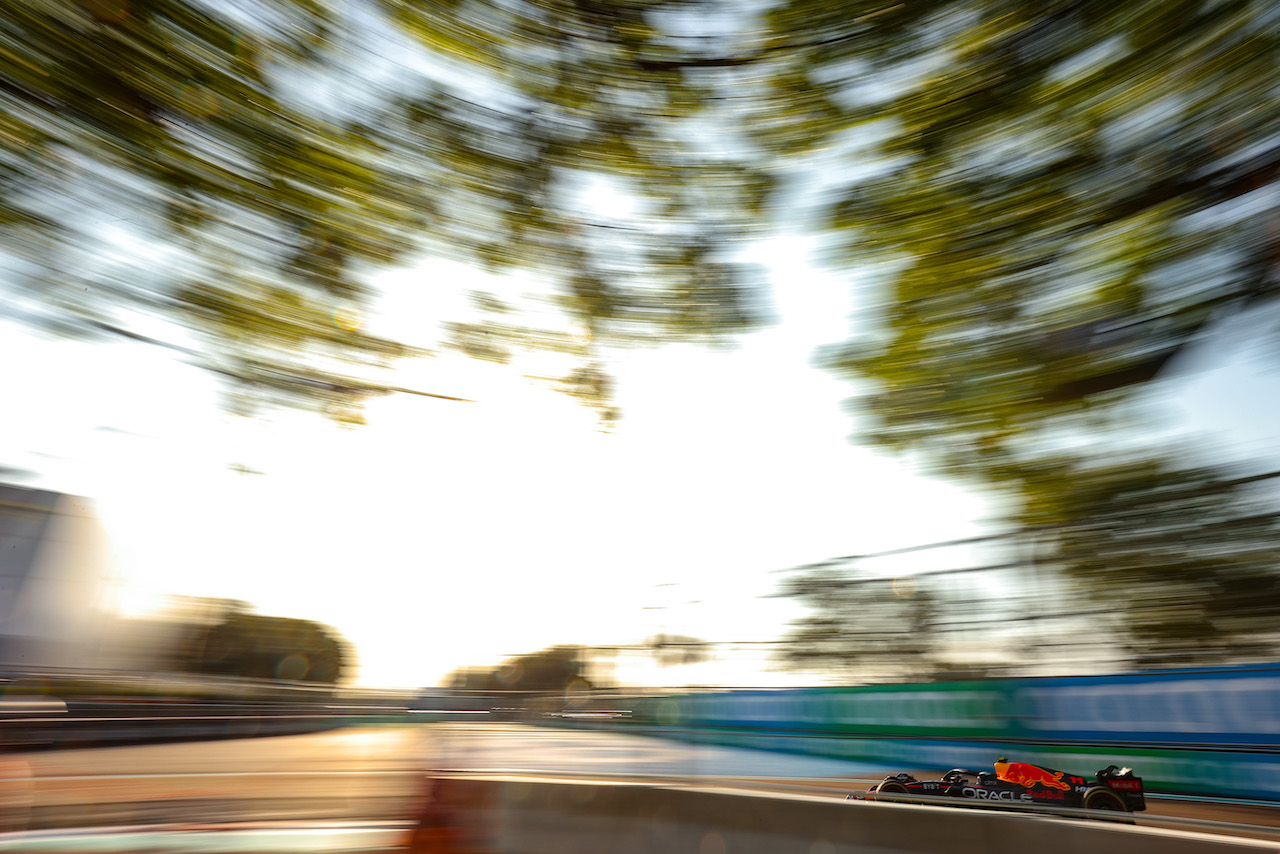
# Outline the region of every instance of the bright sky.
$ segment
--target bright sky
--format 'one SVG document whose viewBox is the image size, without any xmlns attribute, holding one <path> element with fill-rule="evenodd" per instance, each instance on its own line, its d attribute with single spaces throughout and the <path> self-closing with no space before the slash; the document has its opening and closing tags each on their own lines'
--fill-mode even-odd
<svg viewBox="0 0 1280 854">
<path fill-rule="evenodd" d="M 0 358 L 6 366 L 0 464 L 37 471 L 39 486 L 96 497 L 116 547 L 117 603 L 126 613 L 144 613 L 172 594 L 244 598 L 264 613 L 318 619 L 337 627 L 358 648 L 365 685 L 432 685 L 449 671 L 559 644 L 630 645 L 661 631 L 746 643 L 774 640 L 798 613 L 790 603 L 770 597 L 784 568 L 837 555 L 869 552 L 972 535 L 990 511 L 979 496 L 916 475 L 899 463 L 848 443 L 854 420 L 840 406 L 850 389 L 811 365 L 816 346 L 846 339 L 859 310 L 857 281 L 817 270 L 813 243 L 795 236 L 772 239 L 748 250 L 776 284 L 770 299 L 780 322 L 726 351 L 677 346 L 619 354 L 610 361 L 625 418 L 608 436 L 597 431 L 594 414 L 554 391 L 521 380 L 519 370 L 447 356 L 402 365 L 404 386 L 473 398 L 473 405 L 401 395 L 372 403 L 367 427 L 349 432 L 308 414 L 274 413 L 269 421 L 231 418 L 219 410 L 217 381 L 159 349 L 133 343 L 90 344 L 43 340 L 0 320 Z M 1209 359 L 1187 359 L 1190 376 L 1149 402 L 1170 417 L 1171 433 L 1190 428 L 1220 437 L 1233 455 L 1274 454 L 1280 384 L 1269 360 L 1224 338 Z M 376 332 L 414 344 L 433 341 L 438 321 L 460 316 L 468 289 L 507 291 L 457 263 L 434 261 L 379 277 L 384 300 L 370 321 Z M 371 18 L 344 36 L 360 88 L 391 92 L 427 74 L 493 103 L 512 95 L 428 57 L 393 28 Z M 620 679 L 766 685 L 787 680 L 759 654 L 743 654 L 676 674 L 619 663 Z M 107 225 L 81 252 L 125 277 L 166 269 L 168 249 L 146 245 L 126 228 Z M 830 164 L 793 162 L 797 198 L 786 210 L 805 210 L 798 198 L 853 179 L 850 170 L 883 168 L 870 158 L 845 160 L 832 150 Z M 341 112 L 350 92 L 307 75 L 280 81 L 310 106 Z M 637 214 L 619 187 L 589 186 L 583 201 L 598 218 L 625 220 Z M 748 31 L 750 22 L 687 19 L 687 33 Z M 54 202 L 99 220 L 103 200 L 68 196 Z M 865 128 L 839 145 L 866 148 L 871 138 Z"/>
<path fill-rule="evenodd" d="M 214 380 L 149 347 L 43 341 L 6 326 L 0 356 L 31 367 L 12 378 L 6 395 L 17 417 L 2 424 L 4 446 L 28 452 L 4 462 L 40 471 L 47 486 L 98 497 L 117 546 L 121 606 L 132 612 L 154 607 L 168 593 L 249 599 L 261 612 L 311 618 L 333 624 L 358 646 L 362 682 L 384 685 L 430 684 L 458 665 L 483 664 L 557 643 L 628 645 L 664 629 L 722 642 L 773 639 L 796 613 L 791 604 L 763 597 L 774 590 L 777 569 L 838 554 L 965 534 L 983 512 L 981 502 L 952 488 L 911 477 L 896 464 L 846 443 L 851 421 L 838 407 L 848 389 L 809 365 L 814 345 L 844 338 L 849 310 L 849 283 L 815 272 L 792 278 L 806 263 L 807 244 L 794 238 L 764 247 L 759 258 L 796 285 L 774 299 L 783 322 L 724 352 L 681 347 L 625 354 L 613 364 L 626 417 L 612 435 L 598 432 L 594 415 L 568 398 L 525 381 L 512 369 L 449 356 L 404 366 L 405 385 L 474 398 L 475 405 L 401 396 L 373 403 L 367 428 L 345 431 L 313 416 L 283 412 L 266 423 L 221 415 Z M 409 340 L 457 306 L 451 301 L 479 275 L 445 261 L 385 276 L 382 328 Z M 757 685 L 784 679 L 751 654 L 680 678 Z M 263 475 L 236 474 L 231 463 L 243 463 Z M 628 670 L 627 678 L 673 678 Z"/>
<path fill-rule="evenodd" d="M 846 441 L 853 422 L 839 407 L 848 387 L 810 366 L 815 345 L 847 337 L 852 289 L 849 280 L 814 270 L 803 238 L 781 238 L 758 247 L 758 258 L 785 287 L 772 295 L 780 323 L 723 352 L 684 346 L 623 354 L 613 364 L 625 417 L 613 434 L 598 433 L 593 415 L 564 396 L 523 381 L 515 370 L 450 356 L 404 365 L 405 385 L 474 398 L 474 405 L 399 395 L 370 405 L 368 426 L 351 432 L 298 412 L 253 422 L 220 414 L 215 380 L 153 348 L 132 344 L 93 345 L 37 339 L 10 324 L 0 325 L 0 358 L 11 367 L 4 396 L 11 416 L 0 421 L 0 447 L 16 450 L 0 462 L 39 471 L 39 485 L 97 497 L 115 545 L 119 605 L 130 614 L 154 608 L 169 594 L 234 597 L 250 601 L 263 613 L 310 618 L 334 625 L 358 647 L 364 685 L 428 686 L 459 665 L 481 665 L 555 644 L 629 645 L 661 630 L 738 643 L 772 640 L 798 612 L 789 602 L 769 598 L 783 568 L 836 555 L 873 551 L 973 534 L 989 509 L 975 495 L 911 474 L 905 467 Z M 1268 400 L 1280 400 L 1278 377 L 1255 352 L 1228 349 L 1154 404 L 1198 429 L 1225 433 L 1245 451 L 1275 452 Z M 444 261 L 384 276 L 381 328 L 412 341 L 481 275 Z M 770 668 L 761 646 L 675 674 L 620 658 L 616 675 L 630 681 L 769 685 L 793 678 Z M 233 472 L 235 462 L 262 471 L 260 476 Z"/>
</svg>

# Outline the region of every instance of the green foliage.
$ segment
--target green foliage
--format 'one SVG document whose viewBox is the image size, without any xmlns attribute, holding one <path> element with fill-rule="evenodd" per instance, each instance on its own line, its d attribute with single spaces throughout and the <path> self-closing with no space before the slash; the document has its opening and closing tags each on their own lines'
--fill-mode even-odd
<svg viewBox="0 0 1280 854">
<path fill-rule="evenodd" d="M 686 666 L 701 663 L 711 659 L 709 644 L 704 640 L 694 637 L 677 634 L 661 633 L 646 639 L 645 644 L 652 652 L 660 667 Z"/>
<path fill-rule="evenodd" d="M 165 663 L 169 669 L 181 672 L 296 682 L 337 683 L 353 663 L 347 642 L 331 628 L 309 620 L 258 615 L 234 608 L 210 624 L 189 623 L 182 630 L 182 638 Z"/>
<path fill-rule="evenodd" d="M 825 42 L 801 50 L 811 79 L 838 82 L 851 112 L 821 128 L 825 140 L 862 132 L 876 165 L 830 197 L 825 220 L 838 245 L 833 261 L 880 272 L 861 337 L 823 355 L 822 364 L 857 383 L 862 439 L 922 461 L 932 470 L 1011 496 L 1012 526 L 1050 524 L 1037 535 L 1041 557 L 1114 607 L 1118 620 L 1103 619 L 1143 660 L 1233 657 L 1272 615 L 1273 560 L 1280 543 L 1272 522 L 1201 524 L 1205 519 L 1254 517 L 1230 488 L 1216 492 L 1217 510 L 1169 502 L 1168 492 L 1227 478 L 1178 461 L 1176 449 L 1155 450 L 1135 464 L 1124 455 L 1145 429 L 1124 405 L 1212 327 L 1274 300 L 1280 280 L 1280 217 L 1258 200 L 1280 180 L 1280 93 L 1257 85 L 1280 60 L 1280 22 L 1269 5 L 1245 2 L 1184 3 L 1066 0 L 1037 4 L 984 0 L 891 4 L 822 4 L 792 0 L 771 13 L 785 31 L 812 25 Z M 859 124 L 880 117 L 879 142 Z M 790 132 L 811 133 L 797 114 Z"/>
<path fill-rule="evenodd" d="M 897 123 L 881 148 L 883 167 L 875 177 L 850 186 L 829 206 L 829 223 L 843 239 L 842 262 L 888 259 L 895 263 L 883 326 L 827 360 L 836 371 L 872 382 L 862 407 L 873 424 L 868 437 L 890 448 L 923 449 L 942 470 L 990 479 L 994 469 L 1026 456 L 1028 432 L 1054 428 L 1094 406 L 1116 402 L 1159 376 L 1168 362 L 1211 323 L 1275 295 L 1278 221 L 1272 214 L 1248 217 L 1236 203 L 1280 177 L 1280 103 L 1274 90 L 1260 91 L 1253 82 L 1280 58 L 1275 22 L 1266 7 L 1250 3 L 1174 4 L 1146 2 L 1124 6 L 1086 0 L 1029 5 L 987 0 L 898 5 L 868 36 L 842 42 L 837 56 L 862 62 L 846 86 L 883 87 L 879 114 Z M 802 16 L 808 5 L 792 2 L 776 14 Z"/>
<path fill-rule="evenodd" d="M 1227 479 L 1219 469 L 1171 468 L 1165 459 L 1138 458 L 1100 463 L 1083 460 L 1055 462 L 1028 483 L 1028 499 L 1022 520 L 1048 548 L 1047 560 L 1075 584 L 1080 597 L 1097 616 L 1090 620 L 1096 627 L 1115 632 L 1139 665 L 1191 664 L 1270 659 L 1280 645 L 1280 581 L 1275 562 L 1280 553 L 1280 520 L 1271 497 L 1259 492 L 1253 478 Z"/>
<path fill-rule="evenodd" d="M 918 588 L 915 579 L 892 580 L 879 578 L 866 578 L 835 569 L 815 569 L 788 579 L 779 595 L 794 599 L 809 608 L 811 613 L 795 621 L 778 646 L 778 656 L 785 665 L 806 669 L 822 669 L 844 675 L 851 680 L 891 676 L 926 679 L 944 666 L 944 646 L 935 630 L 940 616 L 941 602 L 928 590 Z"/>
<path fill-rule="evenodd" d="M 859 402 L 873 443 L 918 454 L 938 470 L 1019 496 L 1026 515 L 1112 518 L 1098 456 L 1111 451 L 1117 409 L 1214 324 L 1275 298 L 1280 220 L 1262 200 L 1280 178 L 1280 91 L 1266 85 L 1280 59 L 1280 21 L 1266 2 L 927 0 L 913 3 L 788 0 L 757 13 L 715 0 L 371 1 L 262 0 L 216 5 L 192 0 L 27 0 L 0 14 L 0 248 L 16 314 L 61 334 L 115 335 L 164 345 L 229 381 L 234 406 L 300 402 L 356 424 L 365 398 L 400 390 L 376 377 L 408 349 L 363 332 L 357 319 L 370 272 L 432 254 L 541 277 L 554 294 L 537 294 L 576 329 L 537 328 L 517 288 L 480 302 L 481 319 L 443 318 L 447 345 L 484 360 L 513 361 L 524 348 L 554 349 L 575 361 L 552 385 L 614 417 L 606 348 L 678 340 L 717 341 L 768 322 L 755 271 L 736 260 L 733 247 L 773 220 L 791 157 L 829 150 L 853 167 L 825 210 L 838 264 L 883 270 L 880 324 L 824 361 L 868 390 Z M 635 202 L 633 214 L 604 214 L 582 199 L 585 182 L 603 177 Z M 1143 495 L 1204 475 L 1160 459 L 1149 464 Z M 1046 535 L 1045 548 L 1072 566 L 1112 535 L 1092 524 L 1093 546 Z M 710 36 L 680 18 L 690 14 L 723 24 Z M 1195 623 L 1234 638 L 1225 616 Z M 1153 573 L 1173 558 L 1151 550 L 1142 559 Z M 1264 590 L 1262 578 L 1224 588 Z M 1096 454 L 1063 453 L 1088 441 Z M 1260 549 L 1272 532 L 1251 531 Z M 1067 501 L 1098 502 L 1086 513 Z"/>
<path fill-rule="evenodd" d="M 8 5 L 0 29 L 0 243 L 18 271 L 8 280 L 30 321 L 62 334 L 121 335 L 165 345 L 229 380 L 239 400 L 301 403 L 341 413 L 388 386 L 352 378 L 372 374 L 405 350 L 361 332 L 355 318 L 371 271 L 433 253 L 501 269 L 535 270 L 560 286 L 561 308 L 592 332 L 592 345 L 717 337 L 764 322 L 751 300 L 751 274 L 727 258 L 728 245 L 757 225 L 772 179 L 766 171 L 697 145 L 682 125 L 706 103 L 675 66 L 688 52 L 663 26 L 660 13 L 683 3 L 445 3 L 405 0 L 344 4 L 273 0 L 221 5 L 185 0 L 36 0 Z M 603 219 L 575 202 L 575 183 L 590 174 L 610 174 L 648 204 L 685 213 L 625 223 Z M 469 331 L 454 342 L 463 351 L 489 359 L 554 336 L 509 320 L 481 347 Z M 192 332 L 146 337 L 137 328 L 156 317 Z"/>
<path fill-rule="evenodd" d="M 404 350 L 347 327 L 344 310 L 364 292 L 356 267 L 401 260 L 421 225 L 422 192 L 386 163 L 354 124 L 312 115 L 282 97 L 279 76 L 313 65 L 332 20 L 319 4 L 286 0 L 260 3 L 264 15 L 277 17 L 281 26 L 249 29 L 216 12 L 178 0 L 35 0 L 12 6 L 0 20 L 0 41 L 11 64 L 0 90 L 0 210 L 4 211 L 0 245 L 24 264 L 10 283 L 33 309 L 29 320 L 68 334 L 130 334 L 142 316 L 160 317 L 196 332 L 203 345 L 196 351 L 164 342 L 247 390 L 262 382 L 264 372 L 285 376 L 305 362 L 378 362 Z M 294 402 L 334 403 L 347 395 L 285 380 L 276 384 Z M 174 249 L 181 254 L 175 263 L 157 264 L 156 256 Z"/>
<path fill-rule="evenodd" d="M 445 680 L 446 686 L 457 689 L 484 691 L 516 691 L 563 694 L 567 691 L 584 691 L 594 687 L 584 676 L 583 648 L 573 646 L 556 646 L 534 653 L 513 657 L 492 668 L 465 668 L 450 674 Z"/>
</svg>

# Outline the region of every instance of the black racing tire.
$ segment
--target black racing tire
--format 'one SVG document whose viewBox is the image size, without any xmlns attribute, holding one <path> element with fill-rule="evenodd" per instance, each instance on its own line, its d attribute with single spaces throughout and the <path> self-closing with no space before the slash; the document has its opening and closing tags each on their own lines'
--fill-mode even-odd
<svg viewBox="0 0 1280 854">
<path fill-rule="evenodd" d="M 902 783 L 895 781 L 887 781 L 880 784 L 875 790 L 875 794 L 905 795 L 909 794 L 908 789 Z"/>
<path fill-rule="evenodd" d="M 1107 788 L 1095 787 L 1085 792 L 1083 798 L 1083 808 L 1104 811 L 1113 811 L 1124 812 L 1128 811 L 1122 799 L 1114 792 Z"/>
</svg>

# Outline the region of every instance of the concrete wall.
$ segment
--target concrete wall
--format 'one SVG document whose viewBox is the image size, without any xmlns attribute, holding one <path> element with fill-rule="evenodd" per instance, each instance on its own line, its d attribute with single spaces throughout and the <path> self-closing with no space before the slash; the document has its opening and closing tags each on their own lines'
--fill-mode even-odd
<svg viewBox="0 0 1280 854">
<path fill-rule="evenodd" d="M 765 796 L 705 788 L 490 777 L 439 778 L 409 847 L 410 854 L 577 854 L 682 854 L 948 854 L 956 850 L 1012 852 L 1053 851 L 1138 854 L 1246 854 L 1251 851 L 1275 851 L 1275 843 L 1081 820 L 961 808 L 841 801 L 809 796 Z"/>
</svg>

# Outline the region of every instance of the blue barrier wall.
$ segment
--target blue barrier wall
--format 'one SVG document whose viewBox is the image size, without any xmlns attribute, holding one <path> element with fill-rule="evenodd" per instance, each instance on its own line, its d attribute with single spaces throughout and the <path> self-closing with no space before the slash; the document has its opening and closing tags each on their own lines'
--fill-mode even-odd
<svg viewBox="0 0 1280 854">
<path fill-rule="evenodd" d="M 1262 666 L 1176 670 L 1101 676 L 1014 679 L 826 689 L 729 691 L 618 698 L 632 712 L 628 725 L 649 728 L 677 737 L 908 765 L 914 768 L 969 765 L 987 768 L 998 752 L 1084 774 L 1113 762 L 1132 764 L 1154 790 L 1280 799 L 1280 664 Z"/>
<path fill-rule="evenodd" d="M 634 719 L 650 723 L 857 735 L 969 736 L 1064 741 L 1090 744 L 1118 742 L 1159 745 L 1226 745 L 1246 747 L 1280 747 L 1280 665 L 1169 671 L 1090 677 L 1036 678 L 823 689 L 707 692 L 630 698 Z"/>
</svg>

